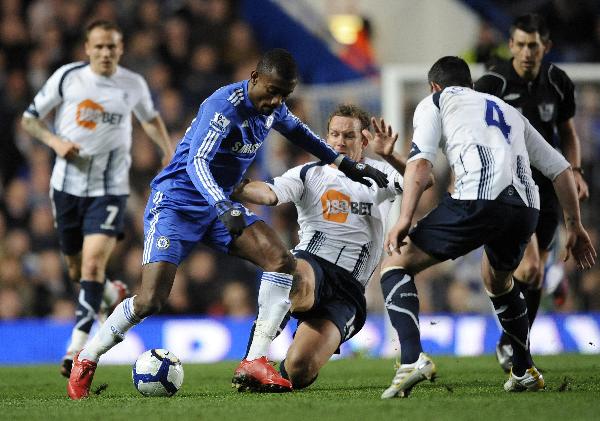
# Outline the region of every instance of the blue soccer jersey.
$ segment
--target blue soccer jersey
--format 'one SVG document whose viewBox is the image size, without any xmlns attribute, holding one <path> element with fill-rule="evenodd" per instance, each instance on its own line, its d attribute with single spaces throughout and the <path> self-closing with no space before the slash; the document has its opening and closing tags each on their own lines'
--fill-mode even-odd
<svg viewBox="0 0 600 421">
<path fill-rule="evenodd" d="M 178 146 L 171 162 L 151 183 L 152 188 L 177 201 L 200 206 L 208 204 L 214 206 L 216 202 L 227 200 L 235 185 L 241 181 L 245 172 L 253 161 L 258 150 L 272 128 L 278 131 L 290 140 L 327 163 L 332 163 L 338 155 L 326 142 L 314 133 L 282 104 L 270 115 L 262 115 L 255 108 L 248 96 L 248 79 L 220 88 L 201 104 L 199 111 Z"/>
</svg>

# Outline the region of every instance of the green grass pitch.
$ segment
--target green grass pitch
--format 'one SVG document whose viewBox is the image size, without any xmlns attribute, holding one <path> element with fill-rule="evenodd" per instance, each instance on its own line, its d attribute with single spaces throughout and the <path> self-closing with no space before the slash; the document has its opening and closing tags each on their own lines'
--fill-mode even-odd
<svg viewBox="0 0 600 421">
<path fill-rule="evenodd" d="M 130 366 L 101 366 L 96 373 L 92 391 L 105 382 L 109 387 L 85 401 L 71 401 L 66 397 L 65 381 L 58 373 L 58 366 L 0 367 L 0 420 L 23 420 L 52 419 L 88 421 L 93 420 L 259 420 L 263 421 L 284 420 L 473 420 L 589 420 L 600 419 L 600 356 L 567 355 L 536 357 L 536 363 L 543 371 L 547 386 L 545 392 L 511 394 L 503 392 L 502 385 L 506 378 L 492 356 L 471 358 L 435 357 L 439 377 L 434 383 L 426 382 L 417 385 L 408 399 L 380 400 L 380 394 L 393 378 L 393 361 L 361 358 L 332 361 L 323 369 L 317 382 L 306 390 L 285 394 L 262 394 L 240 393 L 231 388 L 230 381 L 236 362 L 212 364 L 184 364 L 185 380 L 182 389 L 173 398 L 144 398 L 133 388 Z"/>
</svg>

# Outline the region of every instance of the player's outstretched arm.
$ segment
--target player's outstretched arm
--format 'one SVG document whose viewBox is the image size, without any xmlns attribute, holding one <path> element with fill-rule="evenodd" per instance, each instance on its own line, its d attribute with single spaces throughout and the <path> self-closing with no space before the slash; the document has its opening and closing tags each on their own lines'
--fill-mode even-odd
<svg viewBox="0 0 600 421">
<path fill-rule="evenodd" d="M 369 178 L 375 181 L 380 188 L 386 187 L 388 183 L 387 175 L 383 172 L 367 164 L 362 163 L 358 163 L 347 157 L 342 155 L 339 155 L 334 162 L 339 167 L 337 168 L 349 178 L 354 181 L 365 185 L 371 187 L 372 183 L 367 179 Z"/>
<path fill-rule="evenodd" d="M 386 239 L 384 246 L 385 251 L 390 255 L 394 252 L 398 253 L 404 239 L 408 234 L 414 214 L 423 192 L 425 191 L 431 173 L 432 163 L 425 159 L 416 159 L 407 164 L 406 172 L 404 178 L 404 189 L 401 207 L 400 215 L 397 222 L 391 229 Z"/>
<path fill-rule="evenodd" d="M 338 167 L 346 176 L 352 180 L 366 185 L 370 187 L 373 183 L 367 179 L 373 179 L 380 188 L 387 186 L 388 182 L 386 174 L 374 168 L 367 164 L 359 163 L 334 151 L 325 141 L 316 135 L 302 122 L 297 117 L 290 113 L 286 117 L 275 125 L 273 127 L 294 143 L 310 153 L 314 155 L 326 163 L 335 163 Z"/>
<path fill-rule="evenodd" d="M 168 165 L 171 160 L 174 153 L 174 149 L 168 134 L 165 124 L 161 117 L 157 115 L 157 116 L 145 122 L 141 123 L 143 129 L 156 145 L 158 145 L 162 152 L 162 165 L 164 166 Z"/>
<path fill-rule="evenodd" d="M 575 260 L 579 269 L 589 269 L 595 262 L 597 255 L 595 250 L 587 233 L 582 225 L 581 220 L 578 197 L 572 170 L 569 168 L 562 172 L 555 178 L 553 182 L 556 193 L 563 210 L 565 223 L 567 234 L 565 261 L 572 256 Z"/>
<path fill-rule="evenodd" d="M 587 184 L 583 177 L 581 169 L 581 150 L 580 141 L 576 131 L 573 117 L 557 125 L 561 141 L 561 148 L 566 159 L 571 165 L 574 172 L 574 176 L 579 200 L 587 200 L 589 197 L 589 189 Z"/>
<path fill-rule="evenodd" d="M 62 158 L 69 159 L 76 157 L 79 153 L 80 147 L 78 144 L 62 139 L 54 134 L 46 127 L 44 123 L 37 118 L 24 116 L 21 121 L 21 124 L 24 130 L 30 135 L 53 149 L 56 154 Z"/>
<path fill-rule="evenodd" d="M 261 205 L 275 206 L 278 202 L 277 196 L 269 186 L 268 184 L 260 181 L 251 181 L 248 179 L 244 179 L 241 183 L 236 186 L 231 196 L 230 196 L 233 200 L 241 202 L 246 202 Z"/>
</svg>

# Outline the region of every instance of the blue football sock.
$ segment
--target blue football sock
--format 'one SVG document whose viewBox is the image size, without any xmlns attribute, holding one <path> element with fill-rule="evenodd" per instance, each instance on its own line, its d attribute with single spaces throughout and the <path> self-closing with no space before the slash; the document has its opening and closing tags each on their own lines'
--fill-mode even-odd
<svg viewBox="0 0 600 421">
<path fill-rule="evenodd" d="M 76 323 L 75 328 L 87 333 L 89 333 L 101 305 L 104 291 L 104 284 L 99 282 L 82 280 L 80 282 L 80 290 L 76 312 Z"/>
<path fill-rule="evenodd" d="M 419 354 L 423 352 L 420 339 L 419 315 L 419 300 L 416 287 L 412 276 L 402 269 L 393 269 L 384 273 L 381 278 L 381 285 L 387 311 L 392 325 L 398 333 L 401 349 L 401 364 L 410 364 L 415 362 L 419 358 Z"/>
</svg>

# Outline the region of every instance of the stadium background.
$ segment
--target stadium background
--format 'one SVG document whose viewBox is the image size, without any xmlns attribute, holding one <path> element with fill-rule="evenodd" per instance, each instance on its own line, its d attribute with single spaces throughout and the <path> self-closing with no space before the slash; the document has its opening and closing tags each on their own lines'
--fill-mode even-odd
<svg viewBox="0 0 600 421">
<path fill-rule="evenodd" d="M 596 1 L 532 0 L 515 3 L 503 0 L 344 1 L 290 0 L 188 0 L 156 1 L 3 0 L 0 4 L 0 121 L 2 145 L 0 160 L 0 340 L 7 345 L 0 353 L 0 363 L 46 362 L 59 361 L 69 336 L 74 310 L 75 287 L 68 282 L 53 227 L 48 188 L 53 157 L 50 150 L 24 133 L 19 126 L 20 115 L 57 66 L 83 58 L 82 30 L 91 19 L 117 20 L 125 32 L 125 53 L 121 64 L 145 76 L 174 143 L 181 137 L 203 99 L 222 85 L 248 77 L 262 50 L 277 46 L 288 48 L 298 60 L 302 76 L 301 84 L 289 102 L 293 110 L 324 136 L 327 113 L 339 102 L 357 102 L 375 115 L 382 113 L 381 70 L 392 64 L 423 68 L 423 81 L 430 64 L 441 55 L 458 54 L 475 63 L 485 62 L 491 53 L 506 55 L 506 35 L 513 16 L 536 10 L 548 17 L 555 46 L 548 58 L 559 63 L 600 62 L 600 10 Z M 145 348 L 167 346 L 185 361 L 211 361 L 241 357 L 255 308 L 258 274 L 255 267 L 199 247 L 179 270 L 164 316 L 150 319 L 134 330 L 126 342 L 107 354 L 108 361 L 130 361 Z M 478 252 L 417 276 L 426 346 L 438 353 L 465 355 L 492 352 L 497 329 L 479 279 Z M 564 268 L 568 283 L 567 299 L 559 306 L 553 296 L 544 297 L 543 312 L 532 333 L 534 353 L 570 351 L 600 353 L 600 267 L 577 273 L 569 262 Z M 132 192 L 128 205 L 128 231 L 109 263 L 108 276 L 125 281 L 135 293 L 139 281 L 143 231 L 142 218 L 149 182 L 160 166 L 158 153 L 136 123 L 133 134 Z M 581 139 L 583 162 L 592 197 L 582 205 L 584 220 L 598 246 L 600 171 L 592 165 L 600 156 L 600 70 L 597 82 L 578 83 L 576 125 Z M 367 295 L 372 316 L 363 334 L 341 351 L 343 355 L 367 351 L 374 355 L 393 355 L 396 349 L 382 315 L 379 283 L 374 279 Z M 281 174 L 286 168 L 314 159 L 275 134 L 265 143 L 251 177 L 261 179 Z M 256 208 L 291 246 L 295 243 L 297 227 L 294 206 L 282 206 L 268 212 Z M 413 105 L 428 93 L 424 82 L 411 84 L 400 98 L 405 112 L 402 141 L 409 139 Z M 447 173 L 439 170 L 437 191 L 430 194 L 420 212 L 430 209 L 447 185 Z M 280 355 L 292 335 L 288 329 L 273 349 L 273 357 Z M 564 278 L 558 265 L 552 283 Z"/>
</svg>

